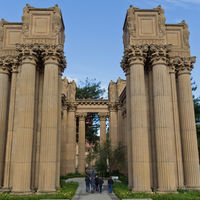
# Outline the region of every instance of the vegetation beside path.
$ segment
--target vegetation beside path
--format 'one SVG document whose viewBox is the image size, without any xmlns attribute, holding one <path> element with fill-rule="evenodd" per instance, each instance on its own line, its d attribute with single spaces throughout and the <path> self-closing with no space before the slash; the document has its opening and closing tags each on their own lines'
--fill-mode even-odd
<svg viewBox="0 0 200 200">
<path fill-rule="evenodd" d="M 78 187 L 78 183 L 74 182 L 67 182 L 67 183 L 62 180 L 61 183 L 61 188 L 57 190 L 56 194 L 46 195 L 48 194 L 40 195 L 36 195 L 18 196 L 14 196 L 10 194 L 5 192 L 1 193 L 0 194 L 0 200 L 32 200 L 49 199 L 72 199 L 72 198 L 75 194 L 76 191 Z"/>
<path fill-rule="evenodd" d="M 120 183 L 118 182 L 114 183 L 114 187 L 113 190 L 117 197 L 121 199 L 134 199 L 132 198 L 139 199 L 150 198 L 153 200 L 200 200 L 200 191 L 194 191 L 180 190 L 179 189 L 178 194 L 156 194 L 138 193 L 134 193 L 130 190 L 128 188 L 127 182 L 127 178 L 123 177 L 124 176 L 119 176 L 119 177 L 122 182 Z"/>
</svg>

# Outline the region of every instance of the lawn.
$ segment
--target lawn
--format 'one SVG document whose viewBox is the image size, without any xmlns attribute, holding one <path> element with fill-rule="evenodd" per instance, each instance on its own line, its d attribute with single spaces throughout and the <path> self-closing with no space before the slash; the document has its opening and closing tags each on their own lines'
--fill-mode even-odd
<svg viewBox="0 0 200 200">
<path fill-rule="evenodd" d="M 57 190 L 56 194 L 46 195 L 48 194 L 44 195 L 20 196 L 13 196 L 8 193 L 0 193 L 0 200 L 32 200 L 49 199 L 72 199 L 72 198 L 74 195 L 78 186 L 78 183 L 74 182 L 70 182 L 66 183 L 63 181 L 61 181 L 61 188 L 58 190 Z"/>
<path fill-rule="evenodd" d="M 177 194 L 156 194 L 138 193 L 132 193 L 130 189 L 129 191 L 127 184 L 125 182 L 121 182 L 121 183 L 116 182 L 115 184 L 114 182 L 114 187 L 113 189 L 115 194 L 121 199 L 130 199 L 135 198 L 139 199 L 146 198 L 150 198 L 154 200 L 200 200 L 200 191 L 193 191 L 179 190 L 179 193 Z"/>
</svg>

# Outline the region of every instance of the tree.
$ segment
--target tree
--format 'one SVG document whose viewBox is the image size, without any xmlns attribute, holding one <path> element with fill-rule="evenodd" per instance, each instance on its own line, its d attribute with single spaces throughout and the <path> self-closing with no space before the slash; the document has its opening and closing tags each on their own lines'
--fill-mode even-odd
<svg viewBox="0 0 200 200">
<path fill-rule="evenodd" d="M 79 85 L 76 90 L 76 99 L 100 99 L 104 98 L 102 97 L 105 92 L 105 89 L 102 89 L 101 85 L 101 81 L 97 82 L 96 79 L 92 79 L 86 78 L 86 80 Z M 89 143 L 90 144 L 96 144 L 99 139 L 98 132 L 100 126 L 99 123 L 99 119 L 97 113 L 88 113 L 88 114 L 86 118 L 86 139 Z"/>
</svg>

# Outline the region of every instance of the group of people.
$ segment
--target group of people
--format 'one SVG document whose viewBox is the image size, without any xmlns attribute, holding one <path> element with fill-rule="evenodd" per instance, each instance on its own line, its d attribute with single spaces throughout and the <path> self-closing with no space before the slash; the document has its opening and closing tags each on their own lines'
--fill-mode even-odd
<svg viewBox="0 0 200 200">
<path fill-rule="evenodd" d="M 90 192 L 90 190 L 92 194 L 93 193 L 96 191 L 100 193 L 102 193 L 102 189 L 104 181 L 103 182 L 103 178 L 96 176 L 86 176 L 85 178 L 86 188 L 86 192 Z M 111 194 L 112 192 L 112 190 L 114 182 L 111 176 L 108 180 L 108 190 Z"/>
</svg>

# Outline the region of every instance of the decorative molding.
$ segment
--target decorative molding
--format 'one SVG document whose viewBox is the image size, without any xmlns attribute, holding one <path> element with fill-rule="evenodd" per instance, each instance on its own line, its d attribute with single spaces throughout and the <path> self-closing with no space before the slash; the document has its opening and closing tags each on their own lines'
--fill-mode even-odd
<svg viewBox="0 0 200 200">
<path fill-rule="evenodd" d="M 107 100 L 100 100 L 90 99 L 86 99 L 82 100 L 78 99 L 77 101 L 76 99 L 77 105 L 108 105 L 109 103 L 109 101 Z"/>
</svg>

